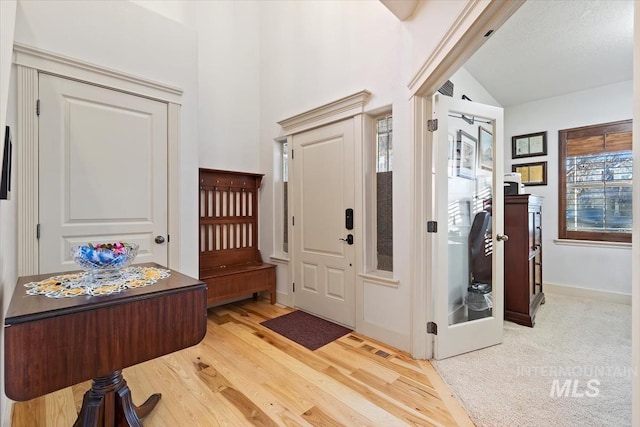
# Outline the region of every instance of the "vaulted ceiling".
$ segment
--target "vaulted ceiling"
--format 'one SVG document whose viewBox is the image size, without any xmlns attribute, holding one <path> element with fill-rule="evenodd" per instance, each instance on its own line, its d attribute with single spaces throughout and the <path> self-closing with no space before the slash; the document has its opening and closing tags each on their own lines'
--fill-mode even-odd
<svg viewBox="0 0 640 427">
<path fill-rule="evenodd" d="M 632 79 L 633 21 L 633 0 L 580 0 L 529 0 L 480 48 L 480 49 L 464 66 L 504 107 Z"/>
</svg>

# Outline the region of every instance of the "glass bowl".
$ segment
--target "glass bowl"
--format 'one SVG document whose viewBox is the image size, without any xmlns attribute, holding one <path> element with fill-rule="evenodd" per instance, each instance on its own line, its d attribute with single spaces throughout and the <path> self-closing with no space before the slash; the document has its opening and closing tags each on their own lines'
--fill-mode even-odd
<svg viewBox="0 0 640 427">
<path fill-rule="evenodd" d="M 81 268 L 87 272 L 86 283 L 89 285 L 96 282 L 116 279 L 120 277 L 122 269 L 128 267 L 133 261 L 138 253 L 139 245 L 135 244 L 123 243 L 120 242 L 97 245 L 92 244 L 77 246 L 71 249 L 71 255 L 74 260 Z"/>
</svg>

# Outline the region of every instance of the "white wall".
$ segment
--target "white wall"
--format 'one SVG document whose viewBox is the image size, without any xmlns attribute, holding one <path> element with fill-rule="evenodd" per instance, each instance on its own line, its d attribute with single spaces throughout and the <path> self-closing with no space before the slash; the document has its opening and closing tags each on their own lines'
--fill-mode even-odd
<svg viewBox="0 0 640 427">
<path fill-rule="evenodd" d="M 260 107 L 259 98 L 259 9 L 257 1 L 230 2 L 226 1 L 194 1 L 195 13 L 195 27 L 198 32 L 199 110 L 199 166 L 218 169 L 264 173 L 260 166 L 259 133 Z"/>
<path fill-rule="evenodd" d="M 558 237 L 558 130 L 633 118 L 632 105 L 633 100 L 632 81 L 624 82 L 505 108 L 505 171 L 511 171 L 511 164 L 541 161 L 547 161 L 548 185 L 527 187 L 527 192 L 543 196 L 543 283 L 569 286 L 631 295 L 631 246 L 617 248 L 602 246 L 573 246 L 554 242 Z M 548 156 L 511 160 L 511 136 L 547 131 Z"/>
<path fill-rule="evenodd" d="M 453 98 L 460 99 L 465 95 L 474 102 L 500 107 L 503 106 L 463 67 L 462 67 L 448 79 L 454 84 L 454 89 Z"/>
<path fill-rule="evenodd" d="M 6 110 L 10 72 L 14 35 L 15 19 L 17 4 L 17 0 L 7 0 L 0 2 L 0 129 L 2 129 L 2 135 L 4 135 L 4 130 L 6 115 Z M 0 161 L 4 155 L 0 152 Z"/>
</svg>

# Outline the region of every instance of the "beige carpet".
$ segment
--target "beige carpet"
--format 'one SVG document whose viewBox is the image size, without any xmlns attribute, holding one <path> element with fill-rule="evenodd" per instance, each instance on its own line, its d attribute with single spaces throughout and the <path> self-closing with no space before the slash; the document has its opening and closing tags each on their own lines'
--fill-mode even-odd
<svg viewBox="0 0 640 427">
<path fill-rule="evenodd" d="M 631 306 L 550 294 L 546 294 L 546 303 L 539 308 L 534 329 L 505 321 L 503 344 L 443 360 L 433 362 L 434 366 L 465 408 L 478 427 L 501 426 L 542 426 L 546 427 L 583 426 L 631 426 Z"/>
</svg>

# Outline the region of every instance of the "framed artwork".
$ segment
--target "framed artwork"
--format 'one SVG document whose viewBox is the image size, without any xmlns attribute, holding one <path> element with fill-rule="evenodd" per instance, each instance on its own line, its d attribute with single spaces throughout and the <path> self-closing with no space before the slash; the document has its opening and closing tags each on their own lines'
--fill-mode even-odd
<svg viewBox="0 0 640 427">
<path fill-rule="evenodd" d="M 512 165 L 512 172 L 520 173 L 522 178 L 522 183 L 526 186 L 547 185 L 547 162 L 538 162 L 534 163 L 518 164 Z"/>
<path fill-rule="evenodd" d="M 489 171 L 493 171 L 493 137 L 492 133 L 480 126 L 478 128 L 478 156 L 477 167 L 484 170 Z"/>
<path fill-rule="evenodd" d="M 456 175 L 463 178 L 471 179 L 475 179 L 476 155 L 476 150 L 477 142 L 476 138 L 462 130 L 458 130 L 457 134 L 456 153 Z"/>
<path fill-rule="evenodd" d="M 10 132 L 10 127 L 6 125 L 4 140 L 3 156 L 1 173 L 0 182 L 0 199 L 5 200 L 9 199 L 9 193 L 11 189 L 11 166 L 12 148 L 12 144 Z"/>
<path fill-rule="evenodd" d="M 547 154 L 547 131 L 517 136 L 512 137 L 512 159 L 545 155 Z"/>
</svg>

